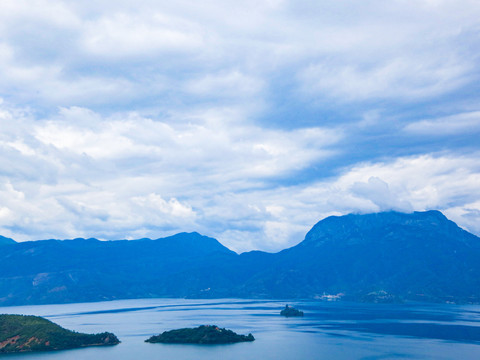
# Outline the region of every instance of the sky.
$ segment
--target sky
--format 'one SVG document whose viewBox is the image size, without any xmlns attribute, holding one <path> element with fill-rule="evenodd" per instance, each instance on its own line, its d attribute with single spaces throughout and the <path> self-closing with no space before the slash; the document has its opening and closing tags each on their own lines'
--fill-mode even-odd
<svg viewBox="0 0 480 360">
<path fill-rule="evenodd" d="M 1 0 L 0 5 L 0 234 L 21 241 L 54 238 L 94 237 L 108 240 L 164 237 L 179 232 L 195 231 L 215 238 L 238 253 L 255 249 L 275 252 L 298 243 L 315 223 L 327 216 L 395 210 L 405 212 L 438 209 L 464 229 L 480 236 L 480 3 L 476 0 L 396 0 L 286 1 L 280 0 L 230 1 L 98 0 L 94 2 L 60 0 Z"/>
</svg>

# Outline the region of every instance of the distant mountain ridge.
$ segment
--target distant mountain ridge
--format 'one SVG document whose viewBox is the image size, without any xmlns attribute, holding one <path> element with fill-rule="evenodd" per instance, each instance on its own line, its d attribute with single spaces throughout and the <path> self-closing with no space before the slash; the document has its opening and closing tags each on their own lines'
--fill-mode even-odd
<svg viewBox="0 0 480 360">
<path fill-rule="evenodd" d="M 413 300 L 443 302 L 480 302 L 480 238 L 460 228 L 437 210 L 407 214 L 395 212 L 329 217 L 317 223 L 300 244 L 276 253 L 254 251 L 238 255 L 214 239 L 195 233 L 183 233 L 157 240 L 144 239 L 138 240 L 99 241 L 95 239 L 49 240 L 15 243 L 2 247 L 0 254 L 0 305 L 58 303 L 149 297 L 190 297 L 301 298 L 342 299 L 377 302 Z"/>
</svg>

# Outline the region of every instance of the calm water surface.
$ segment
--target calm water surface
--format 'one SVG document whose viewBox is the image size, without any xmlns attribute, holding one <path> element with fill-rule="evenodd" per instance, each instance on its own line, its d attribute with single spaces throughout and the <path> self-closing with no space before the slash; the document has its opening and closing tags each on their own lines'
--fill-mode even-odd
<svg viewBox="0 0 480 360">
<path fill-rule="evenodd" d="M 480 306 L 434 305 L 388 305 L 356 304 L 340 302 L 288 302 L 306 313 L 303 318 L 283 318 L 278 314 L 287 302 L 265 300 L 196 300 L 174 299 L 141 299 L 91 303 L 12 307 L 0 308 L 0 313 L 32 314 L 45 317 L 68 329 L 90 333 L 109 331 L 116 334 L 123 343 L 112 347 L 97 347 L 74 350 L 34 354 L 4 355 L 0 358 L 20 360 L 41 359 L 110 360 L 135 359 L 193 360 L 214 359 L 241 360 L 257 359 L 262 360 L 365 359 L 480 359 Z M 226 345 L 188 345 L 150 344 L 143 341 L 151 336 L 170 329 L 198 326 L 203 324 L 213 324 L 231 329 L 240 334 L 252 333 L 257 338 L 255 342 Z"/>
</svg>

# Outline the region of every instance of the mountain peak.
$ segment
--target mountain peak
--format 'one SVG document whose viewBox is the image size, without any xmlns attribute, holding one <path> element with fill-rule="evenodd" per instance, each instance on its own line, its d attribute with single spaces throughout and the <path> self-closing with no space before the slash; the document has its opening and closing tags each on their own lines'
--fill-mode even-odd
<svg viewBox="0 0 480 360">
<path fill-rule="evenodd" d="M 15 244 L 16 242 L 16 241 L 10 238 L 6 237 L 0 235 L 0 246 L 2 245 Z"/>
<path fill-rule="evenodd" d="M 330 216 L 318 222 L 306 235 L 304 242 L 308 243 L 313 242 L 324 242 L 330 239 L 368 237 L 382 234 L 398 228 L 403 228 L 403 231 L 414 228 L 418 230 L 422 229 L 430 231 L 434 229 L 442 229 L 450 232 L 459 229 L 455 223 L 447 219 L 445 215 L 437 210 L 430 210 L 428 211 L 418 211 L 411 213 L 404 213 L 393 211 L 365 214 L 351 214 L 340 216 Z"/>
</svg>

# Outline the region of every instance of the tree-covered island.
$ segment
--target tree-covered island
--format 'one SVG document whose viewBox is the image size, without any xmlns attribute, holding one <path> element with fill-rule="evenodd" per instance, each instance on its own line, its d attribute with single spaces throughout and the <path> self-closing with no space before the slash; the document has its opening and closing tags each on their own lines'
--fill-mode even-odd
<svg viewBox="0 0 480 360">
<path fill-rule="evenodd" d="M 280 312 L 280 315 L 287 317 L 300 317 L 304 315 L 303 311 L 301 311 L 287 305 L 286 305 L 284 309 Z"/>
<path fill-rule="evenodd" d="M 144 342 L 157 343 L 188 344 L 223 344 L 254 341 L 255 340 L 252 334 L 244 335 L 240 335 L 230 330 L 213 325 L 203 325 L 196 328 L 185 328 L 167 331 L 166 331 L 161 334 L 153 336 L 146 340 Z"/>
<path fill-rule="evenodd" d="M 89 334 L 79 333 L 65 329 L 58 325 L 46 319 L 37 316 L 15 315 L 0 315 L 0 354 L 7 353 L 42 351 L 61 350 L 78 348 L 90 346 L 100 346 L 115 345 L 121 342 L 114 334 L 106 332 L 97 334 Z"/>
</svg>

